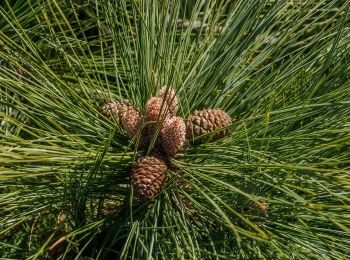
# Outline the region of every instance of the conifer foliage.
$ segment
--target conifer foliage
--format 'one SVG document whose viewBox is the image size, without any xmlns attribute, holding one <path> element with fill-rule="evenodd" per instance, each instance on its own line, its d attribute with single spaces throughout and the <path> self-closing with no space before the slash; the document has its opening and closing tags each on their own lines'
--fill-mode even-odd
<svg viewBox="0 0 350 260">
<path fill-rule="evenodd" d="M 1 0 L 0 5 L 0 258 L 7 259 L 347 259 L 350 255 L 350 105 L 350 0 L 291 1 L 287 0 L 209 0 L 203 1 L 183 0 L 56 0 L 44 1 L 22 0 Z"/>
</svg>

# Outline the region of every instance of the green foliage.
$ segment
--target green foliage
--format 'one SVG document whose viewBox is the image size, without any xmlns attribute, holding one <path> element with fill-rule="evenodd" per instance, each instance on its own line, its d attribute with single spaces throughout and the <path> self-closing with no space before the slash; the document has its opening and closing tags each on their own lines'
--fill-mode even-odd
<svg viewBox="0 0 350 260">
<path fill-rule="evenodd" d="M 161 258 L 227 258 L 256 259 L 347 258 L 350 254 L 350 17 L 348 0 L 300 1 L 275 0 L 145 1 L 87 1 L 61 0 L 39 1 L 23 0 L 12 2 L 5 0 L 0 7 L 0 257 L 21 259 L 52 257 L 53 243 L 64 240 L 66 257 L 88 256 L 94 259 L 134 258 L 138 259 Z M 214 142 L 188 147 L 183 158 L 171 161 L 174 167 L 168 171 L 168 180 L 164 189 L 153 201 L 139 202 L 133 198 L 129 182 L 130 171 L 137 155 L 119 124 L 101 117 L 98 110 L 101 105 L 113 99 L 126 98 L 141 110 L 149 97 L 165 84 L 175 87 L 180 101 L 180 114 L 186 117 L 194 110 L 208 107 L 225 109 L 235 119 L 230 136 Z"/>
</svg>

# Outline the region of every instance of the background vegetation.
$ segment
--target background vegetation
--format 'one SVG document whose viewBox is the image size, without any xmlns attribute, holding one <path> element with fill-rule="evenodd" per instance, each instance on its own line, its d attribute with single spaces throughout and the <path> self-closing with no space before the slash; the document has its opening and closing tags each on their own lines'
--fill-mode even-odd
<svg viewBox="0 0 350 260">
<path fill-rule="evenodd" d="M 59 246 L 62 260 L 87 256 L 93 259 L 210 258 L 269 259 L 334 258 L 347 259 L 350 254 L 350 18 L 348 0 L 293 1 L 289 0 L 235 1 L 219 0 L 197 1 L 191 0 L 133 1 L 23 0 L 12 1 L 4 0 L 0 7 L 0 257 L 16 259 L 31 259 L 56 258 Z M 119 125 L 100 116 L 99 107 L 110 100 L 126 97 L 142 110 L 146 101 L 164 84 L 174 86 L 180 99 L 180 114 L 186 117 L 196 109 L 221 107 L 235 118 L 231 135 L 219 141 L 189 146 L 183 158 L 171 162 L 176 166 L 167 172 L 169 179 L 164 189 L 153 201 L 139 202 L 133 198 L 129 183 L 130 170 L 138 154 Z"/>
</svg>

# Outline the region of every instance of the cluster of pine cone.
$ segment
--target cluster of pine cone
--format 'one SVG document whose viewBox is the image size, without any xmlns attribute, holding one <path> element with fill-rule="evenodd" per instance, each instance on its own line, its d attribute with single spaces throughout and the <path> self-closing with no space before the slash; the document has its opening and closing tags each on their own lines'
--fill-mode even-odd
<svg viewBox="0 0 350 260">
<path fill-rule="evenodd" d="M 178 100 L 176 96 L 175 90 L 170 87 L 164 86 L 159 92 L 158 96 L 150 98 L 146 103 L 145 112 L 143 115 L 128 101 L 125 100 L 113 101 L 106 104 L 99 110 L 103 115 L 110 120 L 116 120 L 123 128 L 129 137 L 139 149 L 146 151 L 150 151 L 149 155 L 144 155 L 140 157 L 133 169 L 131 177 L 131 183 L 137 196 L 142 199 L 151 199 L 160 191 L 166 179 L 167 163 L 167 158 L 178 156 L 184 149 L 188 142 L 198 137 L 208 136 L 207 134 L 212 133 L 211 138 L 217 139 L 226 136 L 229 132 L 229 127 L 232 123 L 232 119 L 227 113 L 220 109 L 207 109 L 196 111 L 186 120 L 176 116 L 178 108 Z"/>
</svg>

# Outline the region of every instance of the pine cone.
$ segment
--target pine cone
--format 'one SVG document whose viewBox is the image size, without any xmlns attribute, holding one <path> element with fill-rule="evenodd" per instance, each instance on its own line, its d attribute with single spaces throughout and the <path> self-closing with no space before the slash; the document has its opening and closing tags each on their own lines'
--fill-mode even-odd
<svg viewBox="0 0 350 260">
<path fill-rule="evenodd" d="M 186 125 L 183 119 L 179 117 L 173 117 L 171 118 L 167 118 L 164 122 L 164 124 L 161 130 L 161 136 L 162 146 L 165 153 L 170 156 L 173 157 L 177 154 L 182 151 L 185 145 L 186 141 Z"/>
<path fill-rule="evenodd" d="M 119 100 L 117 101 L 113 101 L 108 103 L 101 107 L 100 111 L 104 116 L 110 120 L 114 119 L 118 122 L 120 122 L 122 118 L 124 112 L 130 109 L 134 109 L 134 108 L 130 102 L 126 100 Z"/>
<path fill-rule="evenodd" d="M 142 138 L 142 139 L 146 145 L 147 146 L 152 139 L 155 134 L 157 134 L 158 139 L 159 129 L 161 129 L 165 118 L 169 117 L 168 112 L 168 107 L 166 103 L 167 102 L 164 102 L 162 98 L 155 97 L 151 97 L 146 104 L 146 109 L 144 118 L 145 118 L 146 125 L 143 131 Z"/>
<path fill-rule="evenodd" d="M 154 124 L 158 121 L 156 120 L 161 120 L 165 119 L 166 116 L 167 118 L 168 108 L 166 102 L 163 102 L 163 99 L 158 97 L 152 97 L 147 101 L 146 105 L 145 118 L 145 122 L 153 122 Z"/>
<path fill-rule="evenodd" d="M 166 177 L 165 173 L 167 169 L 166 163 L 158 157 L 152 156 L 144 156 L 139 159 L 138 163 L 134 166 L 131 178 L 131 183 L 134 189 L 137 196 L 142 199 L 150 199 L 154 197 L 157 193 L 161 191 L 161 189 Z"/>
<path fill-rule="evenodd" d="M 194 111 L 192 115 L 188 119 L 186 122 L 187 139 L 191 139 L 211 132 L 221 128 L 224 128 L 217 132 L 214 137 L 216 139 L 221 138 L 229 134 L 229 129 L 224 127 L 226 127 L 232 124 L 232 120 L 230 116 L 224 111 L 220 109 L 205 109 L 198 111 Z"/>
<path fill-rule="evenodd" d="M 175 116 L 177 112 L 178 104 L 178 100 L 174 89 L 170 87 L 164 86 L 159 92 L 159 97 L 165 100 L 169 108 L 169 112 L 171 116 Z"/>
<path fill-rule="evenodd" d="M 129 110 L 125 111 L 123 114 L 121 119 L 122 125 L 124 129 L 127 133 L 130 139 L 132 139 L 136 134 L 140 128 L 142 121 L 141 115 L 140 114 L 137 110 L 133 108 L 129 108 Z"/>
</svg>

